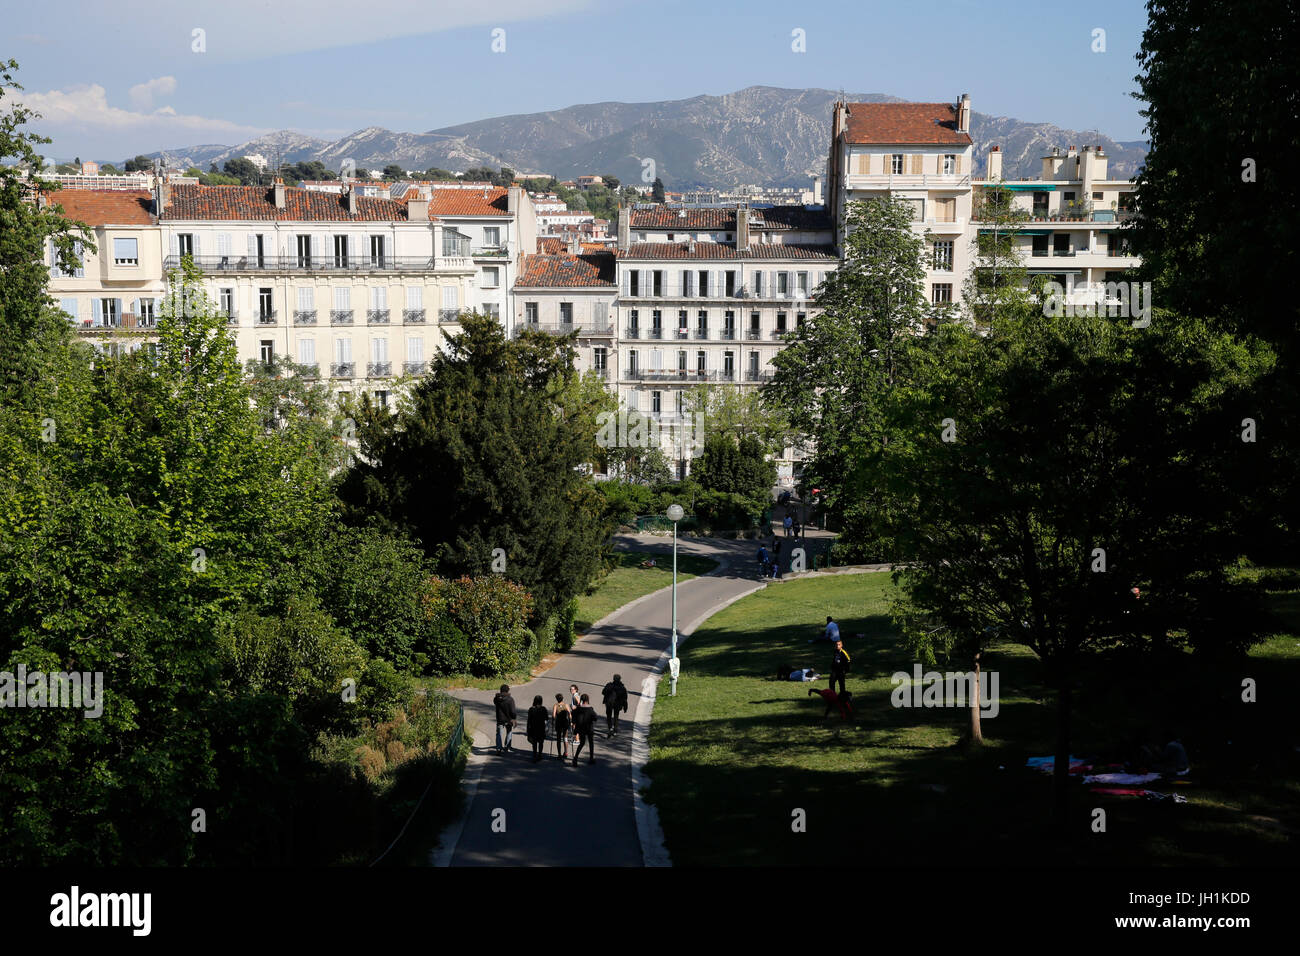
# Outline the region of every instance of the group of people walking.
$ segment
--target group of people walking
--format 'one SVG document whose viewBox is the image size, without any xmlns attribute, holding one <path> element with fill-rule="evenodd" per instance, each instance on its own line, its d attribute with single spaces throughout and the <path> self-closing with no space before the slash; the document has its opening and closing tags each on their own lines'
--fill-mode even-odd
<svg viewBox="0 0 1300 956">
<path fill-rule="evenodd" d="M 568 698 L 562 693 L 555 693 L 555 703 L 548 708 L 544 703 L 542 695 L 535 695 L 526 720 L 526 735 L 532 749 L 533 763 L 543 760 L 546 741 L 554 740 L 556 754 L 562 762 L 570 759 L 576 767 L 581 750 L 587 749 L 590 764 L 595 762 L 594 737 L 598 717 L 588 695 L 580 692 L 577 684 L 570 684 Z M 494 699 L 496 714 L 496 747 L 498 754 L 512 751 L 513 730 L 517 719 L 516 707 L 508 684 L 503 684 Z M 602 690 L 602 701 L 605 707 L 607 738 L 619 734 L 620 715 L 628 710 L 628 694 L 619 674 L 615 674 Z"/>
</svg>

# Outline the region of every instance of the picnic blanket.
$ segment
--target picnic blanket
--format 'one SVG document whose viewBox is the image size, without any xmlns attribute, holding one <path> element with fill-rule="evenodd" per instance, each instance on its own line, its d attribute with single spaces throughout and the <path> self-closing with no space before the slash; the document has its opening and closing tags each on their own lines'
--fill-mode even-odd
<svg viewBox="0 0 1300 956">
<path fill-rule="evenodd" d="M 1054 756 L 1027 758 L 1026 767 L 1032 769 L 1036 769 L 1044 773 L 1052 773 L 1054 769 Z M 1080 773 L 1091 768 L 1087 758 L 1082 758 L 1071 755 L 1068 770 L 1070 774 Z"/>
<path fill-rule="evenodd" d="M 1125 786 L 1143 784 L 1158 780 L 1162 775 L 1158 773 L 1135 774 L 1129 773 L 1101 773 L 1084 776 L 1083 781 L 1085 785 L 1097 783 L 1109 785 L 1118 785 Z"/>
</svg>

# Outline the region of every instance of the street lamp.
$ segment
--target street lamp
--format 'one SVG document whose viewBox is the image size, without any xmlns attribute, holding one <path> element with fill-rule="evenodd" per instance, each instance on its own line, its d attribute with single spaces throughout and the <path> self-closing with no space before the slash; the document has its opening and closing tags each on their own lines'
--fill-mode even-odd
<svg viewBox="0 0 1300 956">
<path fill-rule="evenodd" d="M 669 664 L 671 683 L 671 696 L 675 696 L 677 680 L 679 675 L 680 664 L 677 653 L 677 524 L 684 514 L 683 508 L 679 505 L 674 503 L 667 508 L 666 515 L 673 523 L 673 563 L 671 648 Z"/>
</svg>

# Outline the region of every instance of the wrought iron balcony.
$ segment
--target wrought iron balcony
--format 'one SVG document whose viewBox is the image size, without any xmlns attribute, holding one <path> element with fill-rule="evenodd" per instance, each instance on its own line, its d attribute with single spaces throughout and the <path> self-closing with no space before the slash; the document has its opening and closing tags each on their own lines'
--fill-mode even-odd
<svg viewBox="0 0 1300 956">
<path fill-rule="evenodd" d="M 439 310 L 439 322 L 458 322 L 461 310 L 457 308 L 443 308 Z"/>
<path fill-rule="evenodd" d="M 299 363 L 300 368 L 303 369 L 301 373 L 303 377 L 311 379 L 319 378 L 319 363 L 312 362 L 310 363 Z"/>
<path fill-rule="evenodd" d="M 640 331 L 638 327 L 628 327 L 625 331 L 625 337 L 631 339 L 639 339 L 640 335 Z"/>
<path fill-rule="evenodd" d="M 274 310 L 264 312 L 260 311 L 257 315 L 257 324 L 260 326 L 277 324 L 278 320 L 278 312 Z"/>
<path fill-rule="evenodd" d="M 748 369 L 746 376 L 747 380 L 752 381 L 770 381 L 773 377 L 773 372 L 754 369 Z"/>
<path fill-rule="evenodd" d="M 709 340 L 709 330 L 706 328 L 697 328 L 694 334 L 694 337 L 699 340 Z"/>
<path fill-rule="evenodd" d="M 390 311 L 386 309 L 369 309 L 367 312 L 367 324 L 372 325 L 384 325 L 389 324 Z"/>
<path fill-rule="evenodd" d="M 720 339 L 725 340 L 736 340 L 736 332 L 734 328 L 724 328 L 720 335 Z"/>
<path fill-rule="evenodd" d="M 238 311 L 231 309 L 226 312 L 228 325 L 238 325 Z"/>
<path fill-rule="evenodd" d="M 424 309 L 403 309 L 403 324 L 424 324 L 426 314 Z"/>
<path fill-rule="evenodd" d="M 330 317 L 331 325 L 353 325 L 353 310 L 339 310 L 335 309 L 330 311 Z"/>
<path fill-rule="evenodd" d="M 332 363 L 330 367 L 331 376 L 334 378 L 349 379 L 353 378 L 355 373 L 355 364 L 350 362 L 344 363 Z"/>
<path fill-rule="evenodd" d="M 332 255 L 307 257 L 295 255 L 284 256 L 210 255 L 191 257 L 199 270 L 206 273 L 236 273 L 245 272 L 268 273 L 280 272 L 315 273 L 418 272 L 427 272 L 436 269 L 434 257 L 412 256 L 353 256 L 341 257 Z M 168 255 L 163 264 L 168 269 L 179 268 L 183 257 Z"/>
<path fill-rule="evenodd" d="M 746 340 L 759 340 L 762 336 L 761 328 L 751 328 L 746 330 Z"/>
<path fill-rule="evenodd" d="M 403 363 L 403 370 L 406 375 L 422 375 L 427 373 L 428 365 L 428 361 L 407 361 Z"/>
<path fill-rule="evenodd" d="M 316 310 L 295 310 L 294 315 L 294 325 L 313 325 L 317 324 L 317 314 Z"/>
<path fill-rule="evenodd" d="M 382 362 L 371 362 L 367 364 L 367 376 L 371 378 L 391 377 L 392 373 L 392 363 L 387 361 Z"/>
</svg>

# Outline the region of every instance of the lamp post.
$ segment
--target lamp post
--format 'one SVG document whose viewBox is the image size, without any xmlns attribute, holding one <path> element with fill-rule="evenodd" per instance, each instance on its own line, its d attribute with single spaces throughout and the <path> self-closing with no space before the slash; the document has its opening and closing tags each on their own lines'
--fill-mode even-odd
<svg viewBox="0 0 1300 956">
<path fill-rule="evenodd" d="M 673 523 L 673 566 L 671 647 L 669 665 L 671 684 L 671 696 L 675 696 L 677 680 L 679 675 L 680 664 L 677 653 L 677 524 L 684 514 L 684 509 L 679 505 L 674 503 L 667 508 L 666 515 Z"/>
</svg>

